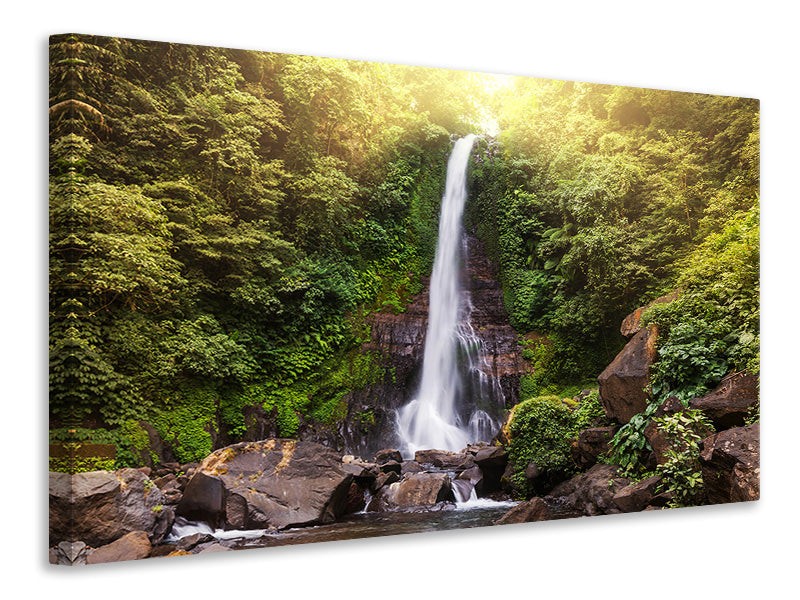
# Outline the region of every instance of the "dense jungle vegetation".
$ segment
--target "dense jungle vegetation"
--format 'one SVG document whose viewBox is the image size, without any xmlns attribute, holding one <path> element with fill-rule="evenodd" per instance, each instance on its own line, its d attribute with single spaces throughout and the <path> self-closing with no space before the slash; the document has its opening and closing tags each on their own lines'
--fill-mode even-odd
<svg viewBox="0 0 800 600">
<path fill-rule="evenodd" d="M 78 35 L 50 38 L 50 440 L 80 439 L 117 444 L 117 465 L 137 465 L 148 437 L 140 422 L 150 423 L 183 463 L 206 456 L 216 439 L 235 441 L 244 428 L 243 408 L 254 404 L 277 410 L 281 435 L 294 436 L 303 422 L 334 424 L 346 414 L 346 394 L 383 376 L 380 360 L 361 351 L 372 311 L 401 311 L 432 264 L 450 136 L 478 133 L 466 220 L 499 266 L 506 307 L 534 370 L 522 380 L 524 399 L 596 377 L 623 345 L 618 324 L 628 312 L 678 287 L 680 299 L 648 314 L 662 329 L 654 395 L 695 394 L 715 384 L 730 369 L 758 370 L 758 101 L 747 99 L 514 77 L 500 87 L 492 77 L 455 71 Z M 488 113 L 498 121 L 497 136 L 483 130 Z"/>
</svg>

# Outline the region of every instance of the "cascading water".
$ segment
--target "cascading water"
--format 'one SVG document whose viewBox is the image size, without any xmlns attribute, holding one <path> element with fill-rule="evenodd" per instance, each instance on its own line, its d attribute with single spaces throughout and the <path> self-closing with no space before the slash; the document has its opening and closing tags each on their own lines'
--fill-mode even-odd
<svg viewBox="0 0 800 600">
<path fill-rule="evenodd" d="M 398 429 L 401 441 L 405 444 L 403 453 L 410 458 L 418 449 L 462 450 L 469 442 L 488 441 L 498 430 L 499 424 L 487 411 L 477 407 L 479 402 L 502 396 L 497 381 L 485 373 L 488 369 L 481 342 L 470 322 L 472 307 L 470 295 L 461 284 L 461 272 L 466 242 L 461 221 L 467 195 L 466 186 L 467 167 L 475 136 L 469 135 L 456 141 L 448 162 L 445 193 L 441 205 L 438 240 L 430 286 L 428 325 L 423 359 L 421 383 L 417 396 L 398 412 Z"/>
</svg>

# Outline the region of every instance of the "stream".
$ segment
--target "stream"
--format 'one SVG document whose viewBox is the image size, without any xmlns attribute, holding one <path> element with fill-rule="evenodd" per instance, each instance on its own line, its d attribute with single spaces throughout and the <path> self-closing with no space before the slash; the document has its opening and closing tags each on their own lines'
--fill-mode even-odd
<svg viewBox="0 0 800 600">
<path fill-rule="evenodd" d="M 206 524 L 188 521 L 179 517 L 174 524 L 171 536 L 164 541 L 173 544 L 183 537 L 199 533 L 209 534 L 225 545 L 233 549 L 260 548 L 300 544 L 419 533 L 492 526 L 498 519 L 519 503 L 515 501 L 498 501 L 485 498 L 473 498 L 467 501 L 455 503 L 447 502 L 428 509 L 375 512 L 360 512 L 345 516 L 333 523 L 306 527 L 300 527 L 277 531 L 263 529 L 255 530 L 214 530 Z M 553 519 L 575 518 L 579 515 L 556 504 L 549 504 Z"/>
</svg>

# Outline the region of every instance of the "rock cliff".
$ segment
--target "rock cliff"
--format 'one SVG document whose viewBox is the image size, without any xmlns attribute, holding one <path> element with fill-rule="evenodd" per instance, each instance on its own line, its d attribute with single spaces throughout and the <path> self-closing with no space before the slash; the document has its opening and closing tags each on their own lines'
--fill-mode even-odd
<svg viewBox="0 0 800 600">
<path fill-rule="evenodd" d="M 348 416 L 340 430 L 347 451 L 360 456 L 371 456 L 379 449 L 398 444 L 395 429 L 396 410 L 411 400 L 419 385 L 428 322 L 429 278 L 424 277 L 422 291 L 413 297 L 402 313 L 383 312 L 372 315 L 370 340 L 363 345 L 363 351 L 379 353 L 387 373 L 384 379 L 375 385 L 354 392 L 350 395 Z M 465 258 L 462 274 L 464 288 L 469 292 L 472 306 L 470 318 L 471 324 L 483 350 L 485 361 L 480 370 L 498 385 L 494 388 L 503 394 L 499 404 L 509 408 L 519 399 L 519 378 L 525 369 L 517 334 L 511 326 L 504 306 L 502 290 L 497 280 L 497 268 L 488 258 L 480 241 L 475 236 L 467 236 Z"/>
</svg>

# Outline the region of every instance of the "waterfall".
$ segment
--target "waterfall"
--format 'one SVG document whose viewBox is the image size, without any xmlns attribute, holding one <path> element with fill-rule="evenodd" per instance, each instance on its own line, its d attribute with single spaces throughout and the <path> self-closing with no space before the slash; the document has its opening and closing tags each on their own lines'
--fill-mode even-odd
<svg viewBox="0 0 800 600">
<path fill-rule="evenodd" d="M 489 413 L 477 407 L 477 401 L 497 394 L 500 386 L 486 373 L 488 364 L 481 348 L 481 341 L 470 323 L 472 308 L 470 296 L 460 283 L 466 240 L 461 222 L 467 194 L 466 187 L 467 168 L 475 136 L 469 135 L 456 141 L 448 162 L 445 193 L 441 203 L 438 240 L 430 284 L 428 324 L 423 359 L 421 383 L 416 397 L 398 411 L 398 429 L 401 441 L 405 444 L 404 454 L 413 458 L 414 451 L 422 449 L 461 450 L 470 442 L 488 441 L 500 426 Z"/>
</svg>

